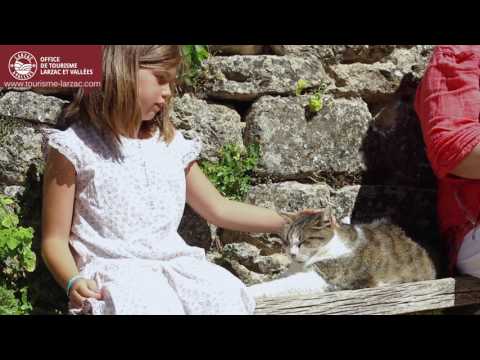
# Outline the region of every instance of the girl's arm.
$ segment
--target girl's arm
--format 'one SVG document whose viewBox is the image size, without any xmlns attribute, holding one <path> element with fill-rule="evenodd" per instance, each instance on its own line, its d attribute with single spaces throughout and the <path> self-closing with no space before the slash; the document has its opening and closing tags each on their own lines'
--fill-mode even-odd
<svg viewBox="0 0 480 360">
<path fill-rule="evenodd" d="M 42 235 L 41 254 L 48 268 L 59 285 L 65 289 L 68 281 L 71 277 L 78 274 L 78 270 L 69 247 L 69 238 L 72 220 L 75 190 L 75 170 L 72 164 L 62 155 L 57 150 L 50 148 L 44 174 L 44 178 L 42 208 Z"/>
<path fill-rule="evenodd" d="M 219 227 L 236 231 L 259 233 L 274 233 L 279 234 L 287 223 L 286 219 L 273 210 L 248 204 L 230 200 L 223 197 L 204 174 L 196 162 L 193 162 L 186 172 L 187 202 L 195 211 L 207 221 Z"/>
<path fill-rule="evenodd" d="M 44 177 L 42 212 L 42 242 L 41 251 L 42 257 L 51 273 L 60 286 L 65 289 L 69 280 L 79 273 L 69 245 L 69 240 L 74 206 L 76 182 L 76 175 L 74 167 L 65 157 L 56 150 L 51 148 L 49 152 Z M 71 303 L 76 307 L 81 307 L 84 300 L 90 298 L 102 299 L 103 295 L 98 291 L 96 282 L 91 279 L 78 278 L 73 283 L 68 294 Z"/>
</svg>

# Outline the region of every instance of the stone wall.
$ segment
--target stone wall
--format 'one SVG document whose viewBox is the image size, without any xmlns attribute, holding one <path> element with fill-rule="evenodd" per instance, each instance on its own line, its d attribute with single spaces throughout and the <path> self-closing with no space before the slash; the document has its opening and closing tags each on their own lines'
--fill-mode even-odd
<svg viewBox="0 0 480 360">
<path fill-rule="evenodd" d="M 201 159 L 215 161 L 222 144 L 234 143 L 244 146 L 253 143 L 260 144 L 261 158 L 255 172 L 254 184 L 245 201 L 249 203 L 284 211 L 333 206 L 338 217 L 361 223 L 385 216 L 401 226 L 417 241 L 424 245 L 444 264 L 435 218 L 436 182 L 425 155 L 422 134 L 412 105 L 415 91 L 434 46 L 421 45 L 215 45 L 210 48 L 215 55 L 204 62 L 198 90 L 175 99 L 172 117 L 175 124 L 186 136 L 198 135 L 204 143 Z M 63 107 L 71 100 L 67 92 L 0 89 L 0 192 L 17 197 L 23 206 L 25 221 L 37 229 L 36 245 L 40 242 L 39 235 L 42 172 L 45 147 L 39 129 L 46 126 L 60 127 L 58 119 Z M 219 229 L 200 218 L 187 206 L 179 231 L 188 243 L 208 249 L 210 259 L 224 266 L 248 283 L 254 283 L 278 276 L 288 266 L 288 260 L 279 251 L 278 238 L 270 234 L 249 234 Z M 320 85 L 325 87 L 323 108 L 315 114 L 307 110 L 308 98 Z M 296 96 L 296 85 L 300 78 L 309 82 L 304 94 Z"/>
</svg>

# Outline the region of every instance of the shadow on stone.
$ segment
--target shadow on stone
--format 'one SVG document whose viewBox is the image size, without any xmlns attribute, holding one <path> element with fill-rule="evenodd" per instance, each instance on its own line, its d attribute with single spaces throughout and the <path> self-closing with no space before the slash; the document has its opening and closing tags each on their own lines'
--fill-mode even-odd
<svg viewBox="0 0 480 360">
<path fill-rule="evenodd" d="M 194 212 L 188 204 L 186 204 L 183 216 L 181 221 L 179 225 L 178 231 L 179 235 L 183 238 L 188 245 L 194 246 L 202 248 L 206 250 L 210 249 L 212 238 L 210 228 L 207 222 Z"/>
<path fill-rule="evenodd" d="M 436 214 L 436 180 L 426 156 L 421 128 L 413 104 L 418 81 L 411 76 L 407 75 L 403 79 L 397 91 L 385 107 L 378 112 L 370 126 L 361 148 L 366 166 L 365 172 L 362 179 L 362 185 L 358 194 L 352 213 L 352 223 L 370 222 L 380 218 L 386 218 L 399 226 L 415 241 L 421 245 L 430 253 L 436 264 L 439 277 L 443 277 L 446 273 L 447 262 L 445 249 L 440 239 Z"/>
</svg>

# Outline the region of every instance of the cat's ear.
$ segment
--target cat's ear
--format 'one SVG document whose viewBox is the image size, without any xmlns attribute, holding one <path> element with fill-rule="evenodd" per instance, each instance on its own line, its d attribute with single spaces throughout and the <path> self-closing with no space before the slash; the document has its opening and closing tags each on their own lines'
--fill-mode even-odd
<svg viewBox="0 0 480 360">
<path fill-rule="evenodd" d="M 294 222 L 297 218 L 299 216 L 295 213 L 287 212 L 282 212 L 284 211 L 278 213 L 283 217 L 290 223 Z"/>
</svg>

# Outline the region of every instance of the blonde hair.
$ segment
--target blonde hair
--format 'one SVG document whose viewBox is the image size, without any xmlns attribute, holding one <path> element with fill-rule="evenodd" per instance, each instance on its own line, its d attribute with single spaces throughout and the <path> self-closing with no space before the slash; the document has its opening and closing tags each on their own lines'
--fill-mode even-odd
<svg viewBox="0 0 480 360">
<path fill-rule="evenodd" d="M 177 45 L 109 45 L 103 47 L 102 71 L 102 87 L 86 93 L 83 88 L 78 89 L 71 104 L 65 110 L 64 119 L 87 121 L 91 124 L 105 137 L 112 140 L 115 148 L 119 149 L 120 139 L 119 135 L 134 137 L 142 122 L 137 88 L 138 80 L 138 72 L 140 68 L 154 69 L 158 72 L 166 72 L 173 67 L 182 70 L 182 59 L 181 46 Z M 175 81 L 171 81 L 172 98 L 168 99 L 166 108 L 154 117 L 149 129 L 144 129 L 152 135 L 158 127 L 160 131 L 159 138 L 163 137 L 164 141 L 169 143 L 173 140 L 175 128 L 169 117 L 171 106 L 171 101 L 176 91 Z"/>
</svg>

